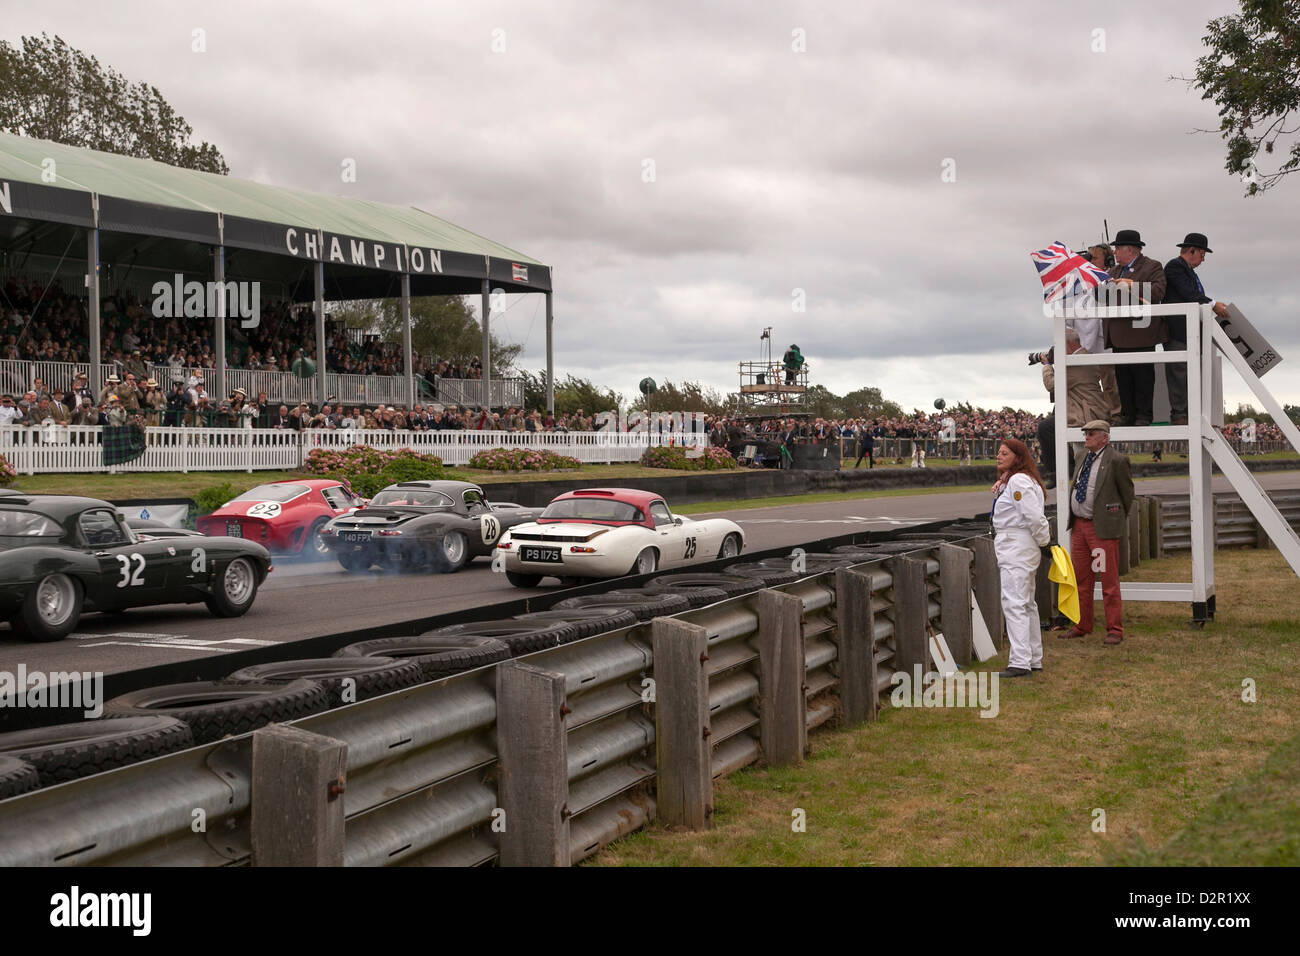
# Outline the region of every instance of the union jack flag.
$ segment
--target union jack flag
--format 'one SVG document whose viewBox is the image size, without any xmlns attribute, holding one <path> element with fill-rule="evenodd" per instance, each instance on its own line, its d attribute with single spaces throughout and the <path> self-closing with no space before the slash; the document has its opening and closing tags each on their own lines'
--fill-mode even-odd
<svg viewBox="0 0 1300 956">
<path fill-rule="evenodd" d="M 1062 298 L 1072 298 L 1078 296 L 1091 297 L 1097 286 L 1110 280 L 1106 271 L 1093 265 L 1088 259 L 1071 251 L 1063 242 L 1057 241 L 1046 248 L 1030 254 L 1037 270 L 1044 289 L 1044 301 L 1050 303 Z"/>
</svg>

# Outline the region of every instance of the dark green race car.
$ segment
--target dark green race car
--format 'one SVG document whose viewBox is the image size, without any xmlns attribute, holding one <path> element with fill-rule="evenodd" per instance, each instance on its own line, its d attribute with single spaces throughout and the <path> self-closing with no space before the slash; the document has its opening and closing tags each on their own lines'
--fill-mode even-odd
<svg viewBox="0 0 1300 956">
<path fill-rule="evenodd" d="M 111 504 L 97 499 L 56 495 L 29 495 L 0 488 L 0 620 L 8 620 L 18 636 L 31 641 L 57 641 L 72 631 L 83 611 L 110 611 L 150 605 L 204 602 L 215 616 L 240 616 L 252 606 L 257 590 L 272 568 L 269 552 L 259 544 L 234 538 L 191 536 L 154 536 L 130 528 Z"/>
</svg>

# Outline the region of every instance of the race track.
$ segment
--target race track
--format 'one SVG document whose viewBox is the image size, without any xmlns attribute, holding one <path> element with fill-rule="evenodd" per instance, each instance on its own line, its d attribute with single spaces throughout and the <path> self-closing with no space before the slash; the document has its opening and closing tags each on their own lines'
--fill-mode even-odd
<svg viewBox="0 0 1300 956">
<path fill-rule="evenodd" d="M 280 560 L 247 616 L 233 620 L 213 618 L 202 604 L 139 609 L 117 614 L 87 614 L 71 637 L 53 644 L 28 644 L 11 641 L 8 625 L 0 625 L 0 670 L 13 672 L 21 662 L 29 669 L 99 671 L 106 674 L 277 644 L 463 610 L 555 591 L 559 584 L 534 590 L 515 589 L 482 558 L 455 575 L 379 573 L 349 574 L 333 563 L 306 563 Z M 967 518 L 988 508 L 991 500 L 985 491 L 868 498 L 711 513 L 737 521 L 745 531 L 749 551 L 797 545 L 856 531 L 886 531 L 945 518 Z M 1265 489 L 1300 489 L 1300 472 L 1271 472 L 1255 476 Z M 1186 492 L 1187 478 L 1139 480 L 1140 494 Z M 1230 490 L 1225 479 L 1216 478 L 1215 492 Z"/>
</svg>

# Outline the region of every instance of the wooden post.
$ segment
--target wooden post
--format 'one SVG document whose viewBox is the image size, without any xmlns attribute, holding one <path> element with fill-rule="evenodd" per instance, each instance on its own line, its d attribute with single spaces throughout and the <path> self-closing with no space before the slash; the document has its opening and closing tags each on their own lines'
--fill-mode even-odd
<svg viewBox="0 0 1300 956">
<path fill-rule="evenodd" d="M 1149 559 L 1153 557 L 1151 546 L 1151 512 L 1149 500 L 1146 496 L 1140 496 L 1135 499 L 1135 506 L 1139 516 L 1139 553 L 1141 559 Z"/>
<path fill-rule="evenodd" d="M 1140 508 L 1140 503 L 1135 501 L 1134 505 L 1127 514 L 1127 523 L 1130 567 L 1134 569 L 1140 566 L 1141 554 L 1141 536 L 1140 529 L 1141 525 Z"/>
<path fill-rule="evenodd" d="M 1161 507 L 1161 500 L 1154 496 L 1150 498 L 1151 516 L 1151 553 L 1154 560 L 1164 557 L 1163 528 L 1163 513 Z"/>
<path fill-rule="evenodd" d="M 657 765 L 657 815 L 662 823 L 699 830 L 710 826 L 713 811 L 712 762 L 710 735 L 707 629 L 672 618 L 657 618 L 652 621 Z"/>
<path fill-rule="evenodd" d="M 977 537 L 968 542 L 975 555 L 975 583 L 974 587 L 977 603 L 983 616 L 989 634 L 1000 651 L 1006 649 L 1001 602 L 1000 572 L 998 566 L 992 537 Z"/>
<path fill-rule="evenodd" d="M 1122 527 L 1121 534 L 1117 546 L 1117 553 L 1119 565 L 1119 574 L 1121 577 L 1129 573 L 1130 567 L 1129 522 L 1126 520 Z"/>
<path fill-rule="evenodd" d="M 841 702 L 845 723 L 850 725 L 877 719 L 877 706 L 874 625 L 873 579 L 869 572 L 840 568 L 835 573 L 837 628 L 838 642 L 837 652 Z"/>
<path fill-rule="evenodd" d="M 253 866 L 342 866 L 344 861 L 344 803 L 342 796 L 346 780 L 347 743 L 282 724 L 273 724 L 254 731 L 251 801 L 251 834 Z"/>
<path fill-rule="evenodd" d="M 760 738 L 766 764 L 773 766 L 789 765 L 801 762 L 807 748 L 805 658 L 802 601 L 796 597 L 774 589 L 757 592 L 755 604 L 759 619 L 758 645 L 760 668 Z"/>
<path fill-rule="evenodd" d="M 1049 576 L 1050 562 L 1046 560 L 1040 560 L 1036 573 L 1035 582 L 1035 599 L 1040 620 L 1049 622 L 1054 618 L 1056 603 L 1053 599 L 1053 586 Z"/>
<path fill-rule="evenodd" d="M 972 638 L 973 630 L 970 603 L 972 550 L 949 543 L 945 543 L 939 546 L 941 615 L 942 632 L 957 665 L 964 667 L 969 665 L 972 659 Z"/>
<path fill-rule="evenodd" d="M 894 617 L 895 669 L 913 676 L 913 665 L 920 665 L 922 674 L 930 669 L 927 665 L 928 633 L 926 625 L 928 618 L 928 600 L 924 561 L 899 556 L 892 561 Z"/>
<path fill-rule="evenodd" d="M 499 758 L 498 801 L 504 813 L 504 828 L 500 834 L 500 866 L 569 866 L 570 860 L 567 735 L 564 717 L 566 687 L 564 675 L 515 661 L 506 661 L 497 666 L 497 735 Z"/>
</svg>

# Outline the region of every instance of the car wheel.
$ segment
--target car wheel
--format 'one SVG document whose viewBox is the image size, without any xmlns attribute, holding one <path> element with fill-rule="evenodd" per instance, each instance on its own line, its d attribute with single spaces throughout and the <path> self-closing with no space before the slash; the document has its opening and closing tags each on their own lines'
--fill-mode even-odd
<svg viewBox="0 0 1300 956">
<path fill-rule="evenodd" d="M 80 582 L 66 574 L 54 573 L 43 577 L 28 591 L 20 612 L 13 620 L 14 629 L 20 636 L 35 642 L 47 642 L 60 640 L 73 630 L 81 614 L 83 599 L 83 591 Z"/>
<path fill-rule="evenodd" d="M 330 551 L 321 533 L 328 522 L 327 518 L 319 518 L 312 525 L 307 533 L 307 537 L 303 544 L 302 552 L 303 556 L 313 560 L 325 560 L 329 558 Z"/>
<path fill-rule="evenodd" d="M 435 564 L 442 573 L 453 573 L 465 566 L 469 559 L 468 539 L 464 533 L 451 531 L 445 534 L 435 549 Z"/>
<path fill-rule="evenodd" d="M 258 587 L 257 571 L 250 560 L 245 557 L 238 557 L 229 562 L 215 583 L 213 592 L 204 600 L 208 608 L 214 615 L 221 617 L 238 617 L 247 612 L 254 602 Z"/>
<path fill-rule="evenodd" d="M 654 573 L 657 569 L 658 563 L 658 555 L 654 548 L 646 548 L 641 551 L 628 573 L 630 575 L 641 575 Z"/>
<path fill-rule="evenodd" d="M 370 567 L 370 562 L 364 554 L 359 554 L 355 552 L 344 552 L 340 551 L 335 554 L 339 563 L 346 571 L 355 573 L 365 571 Z"/>
<path fill-rule="evenodd" d="M 539 586 L 542 576 L 538 575 L 525 574 L 511 571 L 505 572 L 507 580 L 511 585 L 517 588 L 535 588 Z"/>
<path fill-rule="evenodd" d="M 727 535 L 724 539 L 719 554 L 719 559 L 726 559 L 736 557 L 741 553 L 741 542 L 740 537 L 736 534 L 732 533 Z"/>
</svg>

